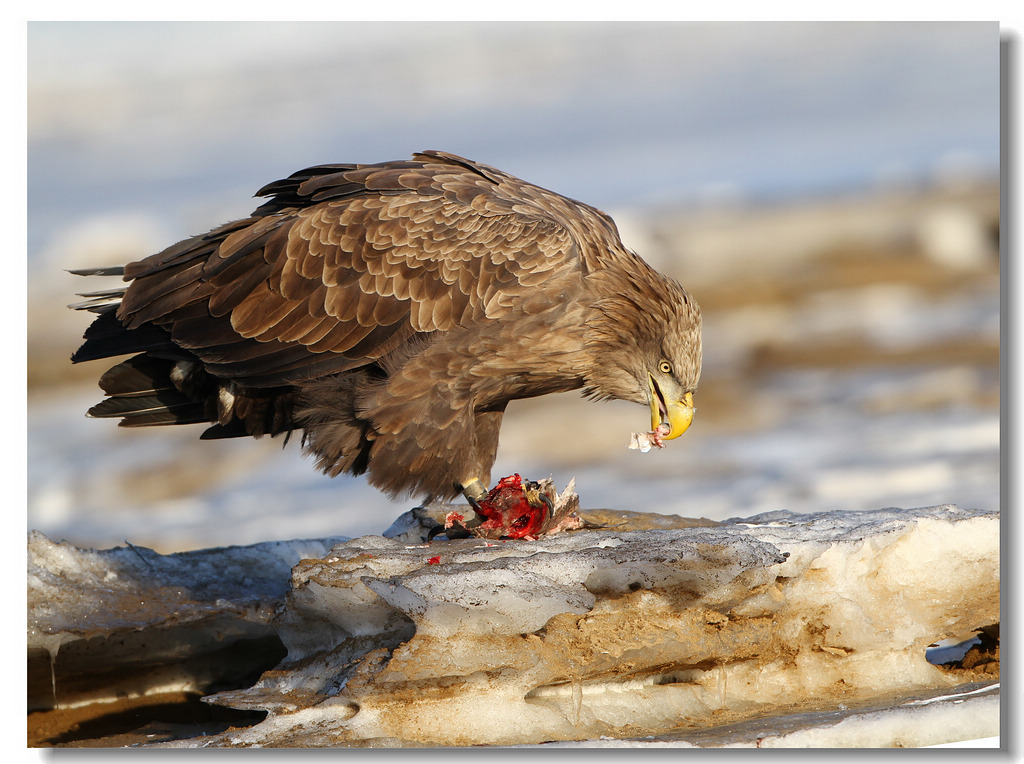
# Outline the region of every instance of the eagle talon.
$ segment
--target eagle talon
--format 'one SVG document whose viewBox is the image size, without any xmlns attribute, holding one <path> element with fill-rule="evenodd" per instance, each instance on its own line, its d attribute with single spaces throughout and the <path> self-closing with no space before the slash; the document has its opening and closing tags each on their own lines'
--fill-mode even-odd
<svg viewBox="0 0 1024 764">
<path fill-rule="evenodd" d="M 462 520 L 460 524 L 467 529 L 471 529 L 480 525 L 485 520 L 479 511 L 479 504 L 470 512 L 472 516 Z"/>
<path fill-rule="evenodd" d="M 432 541 L 436 536 L 444 534 L 449 540 L 469 538 L 475 535 L 473 531 L 485 522 L 484 514 L 481 509 L 480 502 L 486 499 L 488 493 L 478 479 L 473 479 L 458 487 L 468 502 L 468 508 L 454 508 L 445 515 L 445 522 L 430 529 L 427 535 L 427 541 Z"/>
<path fill-rule="evenodd" d="M 443 531 L 449 540 L 458 540 L 472 537 L 473 535 L 467 527 L 461 523 L 457 522 L 446 528 L 442 526 L 431 531 L 432 535 L 428 536 L 428 540 L 432 540 L 433 536 L 437 535 Z"/>
<path fill-rule="evenodd" d="M 430 528 L 427 534 L 426 539 L 427 543 L 431 541 L 438 535 L 445 533 L 446 530 L 443 524 L 437 524 Z"/>
<path fill-rule="evenodd" d="M 525 481 L 523 485 L 523 492 L 530 506 L 539 508 L 542 502 L 546 507 L 547 511 L 544 519 L 546 519 L 554 513 L 554 505 L 552 500 L 541 488 L 540 482 L 532 481 Z"/>
<path fill-rule="evenodd" d="M 547 506 L 548 514 L 549 517 L 554 514 L 555 509 L 554 504 L 550 497 L 542 491 L 539 495 L 540 500 Z"/>
</svg>

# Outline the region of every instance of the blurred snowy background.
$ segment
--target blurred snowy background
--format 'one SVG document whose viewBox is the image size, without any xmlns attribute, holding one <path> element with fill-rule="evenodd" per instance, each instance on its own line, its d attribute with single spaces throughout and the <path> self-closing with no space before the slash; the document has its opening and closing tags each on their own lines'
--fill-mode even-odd
<svg viewBox="0 0 1024 764">
<path fill-rule="evenodd" d="M 627 245 L 687 286 L 705 310 L 705 368 L 692 430 L 662 451 L 643 455 L 625 449 L 630 431 L 645 429 L 646 412 L 633 405 L 583 403 L 575 393 L 511 405 L 493 478 L 515 472 L 564 484 L 575 475 L 583 505 L 723 518 L 779 509 L 802 511 L 957 503 L 972 508 L 999 504 L 999 29 L 995 23 L 37 23 L 29 25 L 28 112 L 29 274 L 28 527 L 81 545 L 107 547 L 127 541 L 165 551 L 282 539 L 380 532 L 415 501 L 391 502 L 357 478 L 326 479 L 301 455 L 296 441 L 198 442 L 199 428 L 122 429 L 83 414 L 101 396 L 95 382 L 108 363 L 69 364 L 89 316 L 64 309 L 78 290 L 98 288 L 64 269 L 127 262 L 253 210 L 258 187 L 311 164 L 398 159 L 425 148 L 453 151 L 602 208 L 616 218 Z"/>
</svg>

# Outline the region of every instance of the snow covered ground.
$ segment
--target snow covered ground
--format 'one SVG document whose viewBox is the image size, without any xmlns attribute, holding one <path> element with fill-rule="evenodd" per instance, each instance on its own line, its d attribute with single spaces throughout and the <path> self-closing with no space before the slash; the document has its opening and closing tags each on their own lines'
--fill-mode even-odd
<svg viewBox="0 0 1024 764">
<path fill-rule="evenodd" d="M 97 553 L 31 535 L 29 550 L 29 642 L 34 671 L 34 708 L 72 709 L 88 701 L 112 703 L 171 688 L 201 690 L 212 704 L 271 715 L 222 732 L 153 730 L 147 741 L 182 747 L 456 746 L 604 740 L 706 747 L 910 747 L 999 735 L 1000 513 L 945 507 L 798 514 L 778 511 L 710 527 L 642 527 L 646 517 L 622 515 L 620 526 L 509 542 L 468 539 L 428 544 L 391 533 L 343 542 L 278 543 L 164 556 L 131 545 Z M 287 647 L 287 656 L 254 683 L 210 695 L 209 686 L 225 682 L 229 667 L 257 643 Z M 961 649 L 928 650 L 938 639 L 966 643 Z"/>
</svg>

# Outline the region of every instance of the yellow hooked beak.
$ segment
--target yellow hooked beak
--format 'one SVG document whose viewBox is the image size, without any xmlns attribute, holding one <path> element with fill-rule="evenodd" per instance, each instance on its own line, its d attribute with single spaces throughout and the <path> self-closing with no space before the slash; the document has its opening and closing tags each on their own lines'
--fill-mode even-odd
<svg viewBox="0 0 1024 764">
<path fill-rule="evenodd" d="M 667 422 L 670 428 L 668 434 L 661 436 L 665 440 L 669 440 L 679 437 L 689 428 L 695 412 L 692 393 L 687 392 L 679 401 L 666 400 L 651 375 L 649 375 L 650 400 L 652 431 L 656 431 L 663 422 Z"/>
</svg>

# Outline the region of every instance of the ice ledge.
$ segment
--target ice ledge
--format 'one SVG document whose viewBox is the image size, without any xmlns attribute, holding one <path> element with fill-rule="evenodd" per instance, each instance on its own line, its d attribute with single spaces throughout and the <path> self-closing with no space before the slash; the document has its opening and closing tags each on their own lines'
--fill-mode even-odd
<svg viewBox="0 0 1024 764">
<path fill-rule="evenodd" d="M 292 568 L 290 590 L 281 603 L 273 586 L 277 616 L 258 618 L 282 639 L 289 655 L 250 688 L 216 694 L 213 703 L 272 712 L 264 723 L 178 744 L 222 746 L 435 745 L 511 744 L 654 736 L 681 742 L 723 725 L 869 705 L 997 678 L 998 662 L 969 669 L 934 666 L 925 658 L 928 645 L 999 623 L 999 512 L 947 506 L 806 515 L 778 512 L 697 528 L 580 531 L 534 541 L 491 542 L 475 539 L 426 545 L 370 536 L 338 543 L 317 559 L 304 559 Z M 998 717 L 980 714 L 961 735 L 998 735 Z M 157 555 L 149 561 L 152 586 L 161 584 L 161 563 Z M 250 548 L 253 562 L 268 555 L 263 546 Z M 916 744 L 947 743 L 941 732 Z"/>
</svg>

